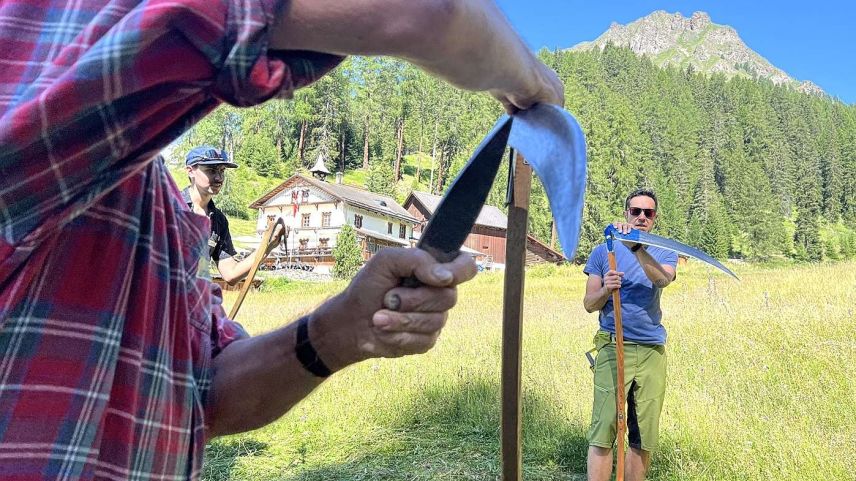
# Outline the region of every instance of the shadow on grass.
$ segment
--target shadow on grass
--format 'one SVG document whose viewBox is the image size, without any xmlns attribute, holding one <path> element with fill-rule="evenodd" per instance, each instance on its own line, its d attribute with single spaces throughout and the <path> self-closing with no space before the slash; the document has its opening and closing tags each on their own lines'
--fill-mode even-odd
<svg viewBox="0 0 856 481">
<path fill-rule="evenodd" d="M 408 405 L 396 410 L 397 415 L 386 423 L 388 429 L 382 439 L 367 441 L 362 453 L 354 453 L 349 462 L 308 467 L 303 471 L 285 479 L 289 481 L 369 481 L 460 479 L 473 480 L 495 480 L 501 475 L 499 430 L 500 422 L 500 389 L 497 383 L 482 381 L 463 380 L 452 386 L 436 386 L 425 390 Z M 526 394 L 523 401 L 524 417 L 523 426 L 524 480 L 584 480 L 586 444 L 584 426 L 571 425 L 559 417 L 559 409 L 547 400 Z"/>
<path fill-rule="evenodd" d="M 203 478 L 207 481 L 225 481 L 231 479 L 231 472 L 238 457 L 250 457 L 263 455 L 268 448 L 268 444 L 251 439 L 236 439 L 225 441 L 215 440 L 209 443 L 205 449 L 205 460 L 203 468 Z"/>
<path fill-rule="evenodd" d="M 347 462 L 308 465 L 299 472 L 283 473 L 282 481 L 337 481 L 462 480 L 495 480 L 501 477 L 500 450 L 500 388 L 496 382 L 461 380 L 457 384 L 431 387 L 414 398 L 409 405 L 396 409 L 388 418 L 378 419 L 382 434 L 355 447 Z M 530 481 L 583 481 L 585 477 L 586 456 L 588 448 L 585 436 L 586 426 L 570 422 L 551 401 L 526 393 L 523 400 L 523 479 Z M 238 457 L 265 455 L 267 444 L 250 439 L 226 442 L 213 441 L 206 449 L 206 463 L 203 477 L 207 481 L 228 480 Z M 661 436 L 660 451 L 655 457 L 648 479 L 653 481 L 678 480 L 686 465 L 707 463 L 710 456 L 676 440 Z"/>
</svg>

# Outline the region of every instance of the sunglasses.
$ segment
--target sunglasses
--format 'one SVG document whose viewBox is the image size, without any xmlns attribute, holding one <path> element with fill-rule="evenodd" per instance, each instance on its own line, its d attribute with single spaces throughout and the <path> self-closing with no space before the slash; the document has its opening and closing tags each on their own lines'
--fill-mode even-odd
<svg viewBox="0 0 856 481">
<path fill-rule="evenodd" d="M 644 212 L 645 216 L 650 219 L 656 218 L 656 209 L 634 207 L 630 207 L 628 210 L 631 216 L 636 217 L 640 216 Z"/>
</svg>

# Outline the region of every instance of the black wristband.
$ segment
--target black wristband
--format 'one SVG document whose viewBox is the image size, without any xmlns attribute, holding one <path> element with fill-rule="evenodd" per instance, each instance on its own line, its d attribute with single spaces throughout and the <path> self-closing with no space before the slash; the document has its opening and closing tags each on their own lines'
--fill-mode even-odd
<svg viewBox="0 0 856 481">
<path fill-rule="evenodd" d="M 636 243 L 632 248 L 631 246 L 630 251 L 635 253 L 643 247 L 643 244 L 639 243 Z"/>
<path fill-rule="evenodd" d="M 298 359 L 306 370 L 318 377 L 324 378 L 330 376 L 332 372 L 319 357 L 317 352 L 310 341 L 308 333 L 308 326 L 309 316 L 304 316 L 298 322 L 295 351 Z"/>
</svg>

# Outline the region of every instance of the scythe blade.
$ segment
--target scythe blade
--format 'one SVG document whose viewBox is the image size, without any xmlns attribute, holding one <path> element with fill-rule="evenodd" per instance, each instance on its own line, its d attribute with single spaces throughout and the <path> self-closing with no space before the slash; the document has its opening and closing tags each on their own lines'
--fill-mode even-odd
<svg viewBox="0 0 856 481">
<path fill-rule="evenodd" d="M 648 245 L 670 250 L 689 257 L 695 258 L 715 267 L 720 270 L 738 280 L 740 279 L 729 269 L 714 258 L 700 250 L 677 241 L 635 229 L 631 229 L 630 233 L 624 234 L 620 233 L 614 226 L 609 225 L 604 229 L 604 234 L 607 239 L 613 239 L 619 241 L 626 241 Z"/>
</svg>

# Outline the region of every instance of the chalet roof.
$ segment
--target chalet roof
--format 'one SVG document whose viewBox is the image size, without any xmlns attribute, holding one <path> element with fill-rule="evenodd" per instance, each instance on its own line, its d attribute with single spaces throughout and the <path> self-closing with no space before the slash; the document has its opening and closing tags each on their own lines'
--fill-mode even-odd
<svg viewBox="0 0 856 481">
<path fill-rule="evenodd" d="M 501 210 L 496 207 L 488 205 L 484 205 L 477 218 L 475 224 L 490 227 L 505 229 L 507 228 L 507 217 Z M 442 197 L 424 192 L 413 191 L 411 195 L 421 203 L 432 215 L 441 201 Z"/>
<path fill-rule="evenodd" d="M 354 229 L 358 234 L 382 240 L 404 246 L 406 247 L 410 245 L 409 240 L 390 236 L 379 233 L 362 228 Z"/>
<path fill-rule="evenodd" d="M 295 174 L 275 188 L 252 203 L 249 207 L 253 209 L 262 208 L 277 195 L 288 188 L 301 185 L 311 185 L 323 191 L 346 204 L 383 215 L 388 215 L 410 223 L 417 224 L 419 220 L 410 215 L 407 211 L 392 198 L 384 195 L 342 184 L 329 183 L 310 177 L 299 174 Z"/>
<path fill-rule="evenodd" d="M 507 230 L 507 217 L 502 211 L 493 206 L 485 205 L 480 212 L 475 224 L 476 225 L 498 228 L 503 230 Z M 542 252 L 542 257 L 549 261 L 559 261 L 564 258 L 563 254 L 553 249 L 539 241 L 531 234 L 527 234 L 527 247 L 531 250 L 537 250 Z M 411 197 L 418 201 L 433 215 L 442 198 L 439 196 L 423 192 L 413 191 L 405 202 L 406 206 Z"/>
</svg>

